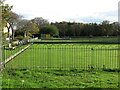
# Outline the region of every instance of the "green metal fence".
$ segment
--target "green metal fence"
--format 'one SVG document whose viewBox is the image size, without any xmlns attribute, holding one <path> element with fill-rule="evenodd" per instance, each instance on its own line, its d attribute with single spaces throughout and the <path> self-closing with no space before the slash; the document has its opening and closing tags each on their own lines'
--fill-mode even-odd
<svg viewBox="0 0 120 90">
<path fill-rule="evenodd" d="M 108 44 L 90 43 L 83 43 L 67 42 L 58 43 L 60 42 L 42 43 L 35 42 L 35 43 L 17 55 L 8 62 L 6 64 L 6 68 L 44 68 L 49 68 L 56 69 L 60 68 L 67 69 L 71 68 L 86 69 L 92 68 L 95 69 L 105 68 L 108 69 L 119 69 L 119 64 L 118 53 L 120 49 L 118 44 Z M 28 46 L 29 45 L 26 45 L 19 48 L 17 48 L 14 50 L 5 50 L 5 59 L 9 58 L 7 57 L 14 54 L 18 52 Z"/>
</svg>

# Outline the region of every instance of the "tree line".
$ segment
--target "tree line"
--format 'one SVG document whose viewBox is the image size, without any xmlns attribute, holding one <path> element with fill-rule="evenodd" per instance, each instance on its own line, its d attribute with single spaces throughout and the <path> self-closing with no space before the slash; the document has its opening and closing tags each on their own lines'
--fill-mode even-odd
<svg viewBox="0 0 120 90">
<path fill-rule="evenodd" d="M 117 22 L 110 23 L 110 22 L 106 20 L 100 23 L 101 24 L 93 23 L 83 23 L 69 22 L 61 22 L 51 23 L 51 24 L 56 26 L 59 30 L 59 35 L 60 37 L 71 36 L 118 36 L 120 32 L 119 28 L 118 30 L 119 23 Z"/>
</svg>

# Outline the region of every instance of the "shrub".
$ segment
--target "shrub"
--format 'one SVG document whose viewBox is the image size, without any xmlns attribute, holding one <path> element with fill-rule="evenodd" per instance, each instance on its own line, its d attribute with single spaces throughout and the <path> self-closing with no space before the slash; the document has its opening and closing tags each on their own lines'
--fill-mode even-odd
<svg viewBox="0 0 120 90">
<path fill-rule="evenodd" d="M 53 25 L 48 25 L 50 26 L 45 26 L 41 28 L 40 33 L 41 34 L 50 34 L 52 36 L 58 36 L 59 35 L 59 31 L 57 27 Z"/>
<path fill-rule="evenodd" d="M 20 35 L 18 36 L 17 36 L 13 39 L 16 40 L 20 40 L 24 39 L 24 37 Z"/>
<path fill-rule="evenodd" d="M 29 36 L 26 36 L 25 39 L 28 40 L 32 37 Z"/>
</svg>

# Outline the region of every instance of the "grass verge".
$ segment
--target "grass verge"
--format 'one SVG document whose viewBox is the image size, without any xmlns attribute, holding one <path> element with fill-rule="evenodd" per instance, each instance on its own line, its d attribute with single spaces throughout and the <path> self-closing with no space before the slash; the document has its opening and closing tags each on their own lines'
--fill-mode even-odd
<svg viewBox="0 0 120 90">
<path fill-rule="evenodd" d="M 101 70 L 77 70 L 79 69 L 62 70 L 63 69 L 50 70 L 28 69 L 7 69 L 3 71 L 3 75 L 2 86 L 4 88 L 112 88 L 117 89 L 119 87 L 118 82 L 119 84 L 118 76 L 119 72 L 115 71 L 116 72 L 112 72 Z"/>
</svg>

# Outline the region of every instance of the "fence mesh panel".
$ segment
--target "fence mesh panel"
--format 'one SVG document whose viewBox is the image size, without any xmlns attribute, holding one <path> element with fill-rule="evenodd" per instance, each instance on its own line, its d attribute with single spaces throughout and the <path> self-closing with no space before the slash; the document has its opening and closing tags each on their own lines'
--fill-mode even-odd
<svg viewBox="0 0 120 90">
<path fill-rule="evenodd" d="M 32 45 L 27 49 L 9 61 L 10 62 L 6 64 L 6 68 L 77 68 L 81 69 L 86 68 L 95 68 L 97 69 L 102 68 L 115 69 L 119 68 L 118 63 L 118 52 L 119 50 L 118 45 L 114 44 L 84 44 L 78 43 L 74 44 L 70 43 L 57 44 L 51 43 L 53 44 L 40 44 L 36 43 Z M 9 56 L 18 52 L 22 49 L 23 49 L 28 45 L 24 45 L 26 46 L 23 46 L 14 50 L 5 50 L 6 55 L 5 58 L 7 59 Z"/>
</svg>

